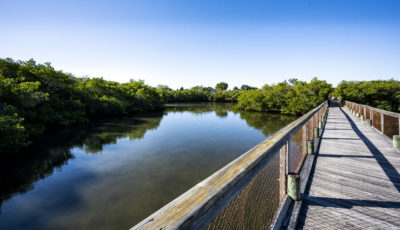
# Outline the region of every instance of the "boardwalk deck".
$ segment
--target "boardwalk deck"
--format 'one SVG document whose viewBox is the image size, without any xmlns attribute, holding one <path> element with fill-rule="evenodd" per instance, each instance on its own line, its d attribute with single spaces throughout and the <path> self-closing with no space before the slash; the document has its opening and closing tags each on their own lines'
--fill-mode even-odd
<svg viewBox="0 0 400 230">
<path fill-rule="evenodd" d="M 297 223 L 297 229 L 400 229 L 400 153 L 386 140 L 384 136 L 362 122 L 350 113 L 339 107 L 331 107 L 321 141 L 319 154 L 316 158 L 315 166 L 308 182 L 308 188 L 303 198 L 303 203 Z"/>
</svg>

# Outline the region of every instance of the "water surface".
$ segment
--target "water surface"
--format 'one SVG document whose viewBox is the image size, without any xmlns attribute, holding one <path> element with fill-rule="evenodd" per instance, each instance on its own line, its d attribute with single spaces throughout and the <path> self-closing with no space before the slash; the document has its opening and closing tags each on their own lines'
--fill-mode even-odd
<svg viewBox="0 0 400 230">
<path fill-rule="evenodd" d="M 134 225 L 251 148 L 294 120 L 294 117 L 256 112 L 234 112 L 231 104 L 193 103 L 195 104 L 169 104 L 163 113 L 157 113 L 113 119 L 98 120 L 83 126 L 66 129 L 42 138 L 39 144 L 31 148 L 24 160 L 2 160 L 0 164 L 0 206 L 0 229 L 126 229 Z"/>
</svg>

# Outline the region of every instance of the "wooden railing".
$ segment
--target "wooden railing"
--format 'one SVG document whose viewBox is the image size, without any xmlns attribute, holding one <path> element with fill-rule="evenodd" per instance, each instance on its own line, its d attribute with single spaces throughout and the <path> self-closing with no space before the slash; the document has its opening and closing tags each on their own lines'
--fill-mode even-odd
<svg viewBox="0 0 400 230">
<path fill-rule="evenodd" d="M 362 120 L 367 122 L 368 125 L 373 127 L 384 135 L 388 137 L 393 140 L 393 145 L 398 148 L 397 146 L 400 141 L 398 141 L 399 137 L 400 129 L 400 114 L 398 113 L 388 111 L 376 108 L 366 105 L 354 103 L 346 100 L 345 105 L 354 115 L 358 117 Z"/>
<path fill-rule="evenodd" d="M 216 223 L 220 226 L 227 224 L 232 227 L 236 219 L 245 216 L 246 208 L 251 209 L 252 213 L 246 213 L 253 218 L 249 220 L 240 220 L 241 224 L 246 224 L 246 221 L 254 228 L 259 225 L 264 229 L 266 224 L 272 221 L 273 215 L 265 215 L 265 202 L 270 202 L 266 197 L 272 194 L 281 203 L 288 199 L 299 199 L 299 172 L 307 154 L 314 154 L 314 139 L 318 137 L 327 113 L 328 103 L 325 102 L 277 132 L 270 138 L 257 145 L 189 190 L 133 227 L 133 229 L 202 229 L 208 226 L 210 229 L 217 228 Z M 279 183 L 279 192 L 272 192 L 267 188 L 272 186 L 265 183 L 272 165 L 271 161 L 279 159 L 279 164 L 276 169 L 277 178 L 273 178 L 272 183 Z M 279 206 L 275 205 L 273 211 Z M 260 223 L 254 223 L 255 219 Z M 251 196 L 248 194 L 256 194 Z"/>
</svg>

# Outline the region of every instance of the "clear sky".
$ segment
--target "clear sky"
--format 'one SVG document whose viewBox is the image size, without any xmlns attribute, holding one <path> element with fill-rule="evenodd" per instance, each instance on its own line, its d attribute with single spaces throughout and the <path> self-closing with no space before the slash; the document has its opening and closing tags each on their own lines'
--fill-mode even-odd
<svg viewBox="0 0 400 230">
<path fill-rule="evenodd" d="M 246 84 L 259 87 L 266 83 L 274 83 L 291 78 L 309 80 L 314 76 L 334 84 L 342 80 L 400 79 L 400 0 L 278 0 L 274 1 L 228 0 L 147 0 L 112 1 L 62 0 L 34 1 L 0 0 L 0 58 L 10 57 L 17 60 L 26 60 L 33 58 L 40 63 L 51 62 L 54 67 L 78 76 L 103 77 L 108 80 L 123 82 L 140 79 L 151 85 L 165 84 L 173 88 L 182 86 L 186 88 L 197 85 L 214 86 L 217 82 L 226 81 L 231 87 Z"/>
</svg>

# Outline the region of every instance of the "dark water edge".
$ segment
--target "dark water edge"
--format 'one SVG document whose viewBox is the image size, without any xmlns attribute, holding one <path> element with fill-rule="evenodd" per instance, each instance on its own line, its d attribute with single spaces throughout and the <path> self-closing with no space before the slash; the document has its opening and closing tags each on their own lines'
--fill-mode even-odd
<svg viewBox="0 0 400 230">
<path fill-rule="evenodd" d="M 163 113 L 142 114 L 137 116 L 97 120 L 81 126 L 59 131 L 46 136 L 29 149 L 30 153 L 25 158 L 16 160 L 1 160 L 0 165 L 0 229 L 125 229 L 132 226 L 245 152 L 295 119 L 295 117 L 255 112 L 235 112 L 231 104 L 221 103 L 168 104 Z"/>
</svg>

